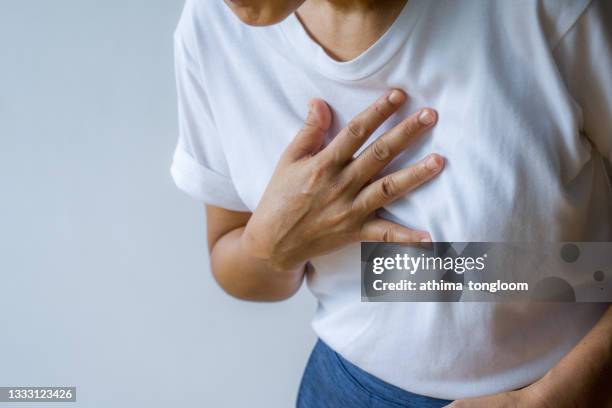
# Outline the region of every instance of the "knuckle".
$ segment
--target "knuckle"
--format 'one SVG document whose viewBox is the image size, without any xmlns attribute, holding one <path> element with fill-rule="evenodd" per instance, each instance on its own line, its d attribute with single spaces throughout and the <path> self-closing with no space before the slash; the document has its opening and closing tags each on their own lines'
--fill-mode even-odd
<svg viewBox="0 0 612 408">
<path fill-rule="evenodd" d="M 390 103 L 386 98 L 383 101 L 375 104 L 373 110 L 373 114 L 379 121 L 383 121 L 387 117 L 387 113 L 391 104 Z"/>
<path fill-rule="evenodd" d="M 325 165 L 325 164 L 320 161 L 316 160 L 318 161 L 314 161 L 313 165 L 311 166 L 310 173 L 310 178 L 314 179 L 318 181 L 322 179 L 325 174 L 327 173 L 327 169 Z"/>
<path fill-rule="evenodd" d="M 384 230 L 381 239 L 384 242 L 395 242 L 396 237 L 397 235 L 395 230 L 393 227 L 389 227 Z"/>
<path fill-rule="evenodd" d="M 371 154 L 376 161 L 382 162 L 386 162 L 389 158 L 391 154 L 390 148 L 387 143 L 384 139 L 378 139 L 372 144 L 371 149 Z"/>
<path fill-rule="evenodd" d="M 379 191 L 380 194 L 383 199 L 391 199 L 396 195 L 397 189 L 396 183 L 394 179 L 390 176 L 385 176 L 381 181 Z"/>
<path fill-rule="evenodd" d="M 339 163 L 337 164 L 342 164 L 346 165 L 347 161 L 348 160 L 344 157 L 344 153 L 341 149 L 337 148 L 335 148 L 330 151 L 330 164 Z M 353 159 L 348 159 L 351 160 Z"/>
<path fill-rule="evenodd" d="M 425 175 L 422 167 L 420 166 L 411 166 L 409 169 L 410 173 L 410 177 L 413 182 L 413 183 L 417 184 L 425 180 Z"/>
<path fill-rule="evenodd" d="M 346 128 L 348 135 L 357 140 L 361 140 L 365 138 L 367 135 L 367 131 L 366 129 L 360 121 L 354 119 L 350 121 L 349 121 Z"/>
<path fill-rule="evenodd" d="M 334 160 L 336 159 L 338 153 L 337 152 L 338 149 L 331 147 L 325 146 L 319 151 L 324 154 L 315 154 L 315 167 L 317 167 L 319 171 L 323 171 L 327 172 L 335 166 Z"/>
<path fill-rule="evenodd" d="M 402 129 L 402 134 L 406 136 L 411 136 L 415 134 L 420 130 L 421 126 L 416 116 L 410 118 L 404 122 L 401 131 Z"/>
</svg>

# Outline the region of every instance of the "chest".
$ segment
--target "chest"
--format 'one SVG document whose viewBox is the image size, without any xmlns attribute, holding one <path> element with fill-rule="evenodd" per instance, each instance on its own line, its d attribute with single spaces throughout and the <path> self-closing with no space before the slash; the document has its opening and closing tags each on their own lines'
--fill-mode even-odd
<svg viewBox="0 0 612 408">
<path fill-rule="evenodd" d="M 436 152 L 446 157 L 449 167 L 444 171 L 456 179 L 486 176 L 492 184 L 508 180 L 528 180 L 530 171 L 547 172 L 561 180 L 572 178 L 589 158 L 590 145 L 579 133 L 579 109 L 574 106 L 553 66 L 541 63 L 537 71 L 527 66 L 510 66 L 511 61 L 492 64 L 488 60 L 495 57 L 496 50 L 483 45 L 478 52 L 468 56 L 452 49 L 424 55 L 407 45 L 383 70 L 362 81 L 338 81 L 319 75 L 308 68 L 279 56 L 266 60 L 267 68 L 261 73 L 261 61 L 247 61 L 240 69 L 260 71 L 258 75 L 241 75 L 229 68 L 227 73 L 235 82 L 231 88 L 224 84 L 227 79 L 217 78 L 208 85 L 226 94 L 212 106 L 233 181 L 241 197 L 252 210 L 256 207 L 283 151 L 300 129 L 306 117 L 308 100 L 314 96 L 325 100 L 333 111 L 333 125 L 327 137 L 327 143 L 356 115 L 391 87 L 403 88 L 409 96 L 407 103 L 371 136 L 362 149 L 411 113 L 425 106 L 438 110 L 439 120 L 435 128 L 394 160 L 380 175 L 405 167 L 429 153 Z"/>
</svg>

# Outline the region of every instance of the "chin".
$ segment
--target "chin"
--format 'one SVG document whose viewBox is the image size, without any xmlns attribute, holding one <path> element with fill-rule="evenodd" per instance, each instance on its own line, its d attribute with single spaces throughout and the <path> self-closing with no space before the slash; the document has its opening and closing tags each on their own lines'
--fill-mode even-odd
<svg viewBox="0 0 612 408">
<path fill-rule="evenodd" d="M 225 0 L 225 2 L 235 15 L 244 23 L 251 26 L 267 26 L 279 23 L 289 16 L 294 11 L 293 7 L 287 10 L 281 10 L 276 8 L 250 4 L 252 2 L 245 0 Z"/>
</svg>

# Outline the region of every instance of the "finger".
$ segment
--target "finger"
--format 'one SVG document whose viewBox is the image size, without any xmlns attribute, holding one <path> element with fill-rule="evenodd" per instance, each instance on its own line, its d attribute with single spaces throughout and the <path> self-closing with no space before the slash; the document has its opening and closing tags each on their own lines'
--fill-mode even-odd
<svg viewBox="0 0 612 408">
<path fill-rule="evenodd" d="M 385 167 L 399 154 L 407 148 L 417 137 L 421 135 L 435 123 L 437 116 L 435 112 L 431 109 L 423 109 L 407 118 L 373 142 L 354 160 L 348 165 L 345 171 L 348 180 L 353 180 L 355 186 L 360 188 Z"/>
<path fill-rule="evenodd" d="M 354 203 L 354 207 L 365 214 L 368 214 L 385 205 L 390 203 L 398 198 L 415 189 L 438 174 L 442 170 L 444 163 L 444 159 L 440 156 L 436 154 L 432 154 L 419 162 L 411 166 L 388 175 L 365 187 L 356 197 Z"/>
<path fill-rule="evenodd" d="M 331 124 L 331 112 L 328 106 L 323 100 L 314 98 L 309 101 L 309 111 L 303 127 L 287 147 L 283 155 L 283 159 L 293 162 L 298 160 L 306 156 L 316 153 L 321 147 L 324 141 L 325 135 Z"/>
<path fill-rule="evenodd" d="M 427 243 L 431 242 L 431 237 L 427 232 L 419 231 L 382 219 L 374 219 L 364 223 L 360 231 L 360 241 L 386 242 L 417 243 Z"/>
<path fill-rule="evenodd" d="M 322 154 L 327 155 L 334 163 L 343 164 L 351 160 L 354 154 L 377 128 L 383 123 L 403 104 L 406 99 L 406 95 L 400 90 L 394 89 L 375 102 L 350 121 L 347 125 L 332 141 L 327 147 L 323 149 Z"/>
</svg>

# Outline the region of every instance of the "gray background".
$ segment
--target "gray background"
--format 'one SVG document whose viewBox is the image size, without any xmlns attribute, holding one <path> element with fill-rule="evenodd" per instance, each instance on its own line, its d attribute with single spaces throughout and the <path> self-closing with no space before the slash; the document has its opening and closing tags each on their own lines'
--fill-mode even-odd
<svg viewBox="0 0 612 408">
<path fill-rule="evenodd" d="M 272 304 L 247 303 L 230 298 L 217 287 L 208 269 L 203 208 L 174 188 L 168 170 L 176 138 L 176 116 L 171 39 L 182 5 L 180 0 L 3 0 L 0 4 L 0 358 L 0 386 L 77 385 L 77 404 L 23 404 L 18 406 L 89 407 L 289 407 L 293 404 L 302 370 L 315 338 L 308 323 L 314 309 L 314 299 L 304 290 L 287 302 Z"/>
</svg>

